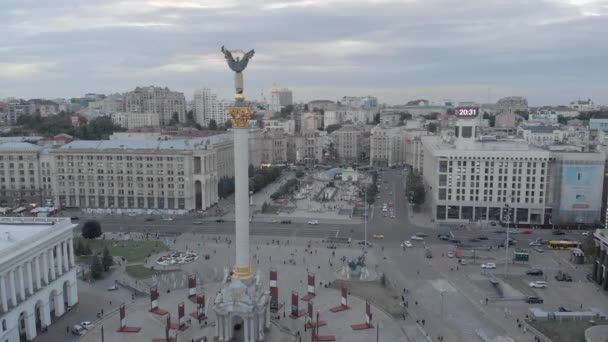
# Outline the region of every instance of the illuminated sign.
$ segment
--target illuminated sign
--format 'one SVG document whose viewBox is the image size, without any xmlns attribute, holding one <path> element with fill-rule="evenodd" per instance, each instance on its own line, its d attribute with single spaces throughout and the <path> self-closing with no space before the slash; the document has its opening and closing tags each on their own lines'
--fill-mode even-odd
<svg viewBox="0 0 608 342">
<path fill-rule="evenodd" d="M 459 117 L 474 117 L 478 116 L 480 110 L 476 107 L 457 107 L 455 110 L 455 115 Z"/>
</svg>

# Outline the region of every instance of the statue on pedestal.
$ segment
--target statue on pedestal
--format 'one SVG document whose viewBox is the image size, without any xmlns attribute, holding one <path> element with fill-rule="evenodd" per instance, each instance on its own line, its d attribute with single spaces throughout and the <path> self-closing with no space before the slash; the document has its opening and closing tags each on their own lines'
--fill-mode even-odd
<svg viewBox="0 0 608 342">
<path fill-rule="evenodd" d="M 244 101 L 244 97 L 243 92 L 244 90 L 243 77 L 242 73 L 245 69 L 249 61 L 255 53 L 253 49 L 246 53 L 244 53 L 242 57 L 236 57 L 236 59 L 233 57 L 232 52 L 238 52 L 242 53 L 242 51 L 238 50 L 231 51 L 222 46 L 221 50 L 224 54 L 226 60 L 230 69 L 235 72 L 235 89 L 236 93 L 235 98 L 238 101 Z"/>
</svg>

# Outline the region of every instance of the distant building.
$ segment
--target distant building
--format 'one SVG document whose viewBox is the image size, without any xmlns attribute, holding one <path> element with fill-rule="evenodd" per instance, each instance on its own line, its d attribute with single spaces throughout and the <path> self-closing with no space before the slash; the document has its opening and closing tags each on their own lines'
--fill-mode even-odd
<svg viewBox="0 0 608 342">
<path fill-rule="evenodd" d="M 179 122 L 185 122 L 186 106 L 186 101 L 183 93 L 171 91 L 166 87 L 164 88 L 152 86 L 146 87 L 138 87 L 133 91 L 127 92 L 124 97 L 124 111 L 128 113 L 147 113 L 151 112 L 159 115 L 160 126 L 164 126 L 168 125 L 176 113 Z"/>
<path fill-rule="evenodd" d="M 500 112 L 502 113 L 496 115 L 495 118 L 495 127 L 498 128 L 515 128 L 517 124 L 517 114 L 516 114 L 512 112 Z"/>
<path fill-rule="evenodd" d="M 16 100 L 8 102 L 8 111 L 6 119 L 6 125 L 16 125 L 19 118 L 24 115 L 29 115 L 34 113 L 35 108 L 34 104 L 23 100 Z"/>
<path fill-rule="evenodd" d="M 218 100 L 217 95 L 208 88 L 202 88 L 204 89 L 194 91 L 194 109 L 196 122 L 204 126 L 208 127 L 211 120 L 215 120 L 217 125 L 224 125 L 226 121 L 230 118 L 223 101 Z"/>
<path fill-rule="evenodd" d="M 273 119 L 269 119 L 267 120 L 263 120 L 264 126 L 264 130 L 281 130 L 285 133 L 290 134 L 294 134 L 295 132 L 295 120 L 283 120 Z"/>
<path fill-rule="evenodd" d="M 150 127 L 159 128 L 160 124 L 160 121 L 158 113 L 133 113 L 117 112 L 110 115 L 113 123 L 126 129 L 131 130 L 144 127 Z"/>
<path fill-rule="evenodd" d="M 601 130 L 605 132 L 608 132 L 608 118 L 591 118 L 589 122 L 589 128 L 592 129 Z"/>
<path fill-rule="evenodd" d="M 528 112 L 528 102 L 526 98 L 518 96 L 508 96 L 510 97 L 505 97 L 498 100 L 496 104 L 495 109 L 497 114 L 506 113 L 516 114 L 518 112 Z"/>
<path fill-rule="evenodd" d="M 311 165 L 313 165 L 321 162 L 323 158 L 323 150 L 326 143 L 327 133 L 324 131 L 307 131 L 299 135 L 294 136 L 289 139 L 292 143 L 288 142 L 288 162 L 295 163 L 301 163 Z M 290 149 L 289 144 L 291 144 L 294 150 L 291 154 L 289 150 Z"/>
<path fill-rule="evenodd" d="M 390 126 L 386 126 L 381 124 L 371 129 L 370 146 L 370 166 L 388 167 L 408 165 L 418 172 L 422 167 L 422 151 L 419 137 L 430 134 L 426 130 L 420 129 L 409 129 L 405 126 L 398 127 Z"/>
<path fill-rule="evenodd" d="M 287 137 L 285 133 L 281 130 L 268 130 L 262 133 L 262 139 L 261 162 L 263 164 L 269 164 L 273 165 L 278 164 L 282 164 L 287 162 Z"/>
<path fill-rule="evenodd" d="M 286 88 L 277 88 L 275 87 L 271 89 L 270 108 L 269 108 L 272 113 L 280 112 L 282 108 L 284 108 L 289 105 L 293 105 L 293 95 L 291 90 Z"/>
<path fill-rule="evenodd" d="M 373 96 L 353 97 L 355 96 L 344 96 L 340 101 L 341 105 L 345 107 L 356 109 L 370 109 L 378 107 L 378 99 Z"/>
<path fill-rule="evenodd" d="M 41 183 L 40 156 L 42 147 L 29 143 L 23 142 L 9 142 L 0 144 L 0 207 L 14 207 L 14 208 L 32 203 L 42 204 L 46 196 Z"/>
<path fill-rule="evenodd" d="M 83 110 L 85 115 L 92 117 L 110 115 L 116 112 L 123 112 L 125 106 L 123 97 L 120 95 L 112 95 L 102 99 L 100 99 L 89 103 L 87 108 Z"/>
<path fill-rule="evenodd" d="M 337 108 L 337 104 L 335 102 L 328 100 L 315 100 L 308 102 L 308 110 L 311 111 L 315 111 L 315 110 L 319 111 L 321 110 L 325 111 L 330 110 Z"/>
<path fill-rule="evenodd" d="M 363 151 L 362 141 L 363 131 L 359 128 L 353 125 L 347 125 L 331 133 L 331 135 L 334 139 L 336 149 L 341 162 L 347 164 L 358 163 L 361 159 Z"/>
<path fill-rule="evenodd" d="M 593 102 L 591 99 L 583 100 L 578 100 L 570 102 L 569 107 L 574 110 L 581 112 L 585 112 L 594 111 L 598 110 L 598 108 Z"/>
<path fill-rule="evenodd" d="M 303 113 L 301 116 L 301 132 L 312 131 L 324 128 L 323 127 L 323 117 L 320 113 L 310 112 L 308 113 Z"/>
</svg>

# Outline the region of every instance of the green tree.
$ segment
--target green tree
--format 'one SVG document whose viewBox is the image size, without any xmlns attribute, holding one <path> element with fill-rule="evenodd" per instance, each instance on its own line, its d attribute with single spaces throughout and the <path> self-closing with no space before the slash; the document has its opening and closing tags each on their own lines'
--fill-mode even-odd
<svg viewBox="0 0 608 342">
<path fill-rule="evenodd" d="M 79 239 L 77 244 L 75 248 L 74 249 L 74 254 L 77 256 L 84 255 L 84 248 L 82 240 Z"/>
<path fill-rule="evenodd" d="M 91 249 L 89 245 L 87 243 L 83 243 L 83 255 L 91 255 L 93 254 Z"/>
<path fill-rule="evenodd" d="M 438 127 L 437 123 L 433 122 L 432 122 L 427 125 L 427 131 L 431 133 L 437 133 Z"/>
<path fill-rule="evenodd" d="M 375 124 L 379 124 L 380 122 L 380 113 L 376 113 L 374 116 L 374 118 L 373 123 Z"/>
<path fill-rule="evenodd" d="M 421 205 L 425 202 L 426 192 L 422 175 L 414 172 L 410 172 L 406 180 L 406 194 L 410 202 L 413 206 L 414 210 L 418 210 Z"/>
<path fill-rule="evenodd" d="M 212 131 L 216 131 L 218 128 L 217 123 L 215 119 L 211 119 L 208 126 L 208 129 Z"/>
<path fill-rule="evenodd" d="M 332 125 L 328 125 L 325 130 L 327 131 L 327 134 L 330 134 L 335 131 L 341 128 L 343 126 L 339 124 L 330 124 Z"/>
<path fill-rule="evenodd" d="M 95 220 L 89 220 L 84 223 L 84 224 L 81 229 L 82 236 L 86 239 L 94 239 L 101 236 L 102 234 L 101 226 L 99 222 Z"/>
<path fill-rule="evenodd" d="M 96 253 L 91 259 L 90 269 L 91 275 L 93 279 L 100 279 L 103 273 L 103 267 L 101 262 L 100 259 Z"/>
<path fill-rule="evenodd" d="M 262 206 L 262 213 L 264 213 L 268 212 L 269 208 L 269 206 L 267 202 L 264 202 Z"/>
<path fill-rule="evenodd" d="M 299 167 L 296 171 L 295 176 L 298 178 L 300 178 L 304 176 L 305 172 L 300 168 Z"/>
<path fill-rule="evenodd" d="M 113 258 L 107 246 L 104 246 L 102 257 L 102 263 L 104 271 L 108 271 L 110 268 L 114 263 Z"/>
<path fill-rule="evenodd" d="M 373 184 L 371 184 L 367 187 L 366 192 L 367 190 L 367 204 L 370 205 L 374 203 L 376 199 L 377 193 L 377 185 Z"/>
<path fill-rule="evenodd" d="M 529 118 L 529 112 L 526 110 L 516 110 L 515 113 L 516 114 L 520 116 L 526 120 L 530 119 Z"/>
<path fill-rule="evenodd" d="M 174 126 L 178 124 L 179 122 L 179 116 L 177 112 L 173 112 L 171 119 L 170 118 L 169 126 Z"/>
<path fill-rule="evenodd" d="M 233 126 L 232 122 L 229 118 L 225 123 L 224 126 L 226 130 L 229 129 L 231 129 Z"/>
<path fill-rule="evenodd" d="M 495 116 L 493 115 L 491 115 L 486 112 L 484 112 L 482 118 L 488 120 L 490 128 L 495 126 Z"/>
<path fill-rule="evenodd" d="M 566 125 L 568 121 L 568 119 L 562 115 L 558 115 L 558 123 L 562 125 Z"/>
<path fill-rule="evenodd" d="M 191 126 L 193 127 L 197 125 L 194 114 L 194 112 L 193 110 L 189 110 L 186 114 L 186 125 Z"/>
</svg>

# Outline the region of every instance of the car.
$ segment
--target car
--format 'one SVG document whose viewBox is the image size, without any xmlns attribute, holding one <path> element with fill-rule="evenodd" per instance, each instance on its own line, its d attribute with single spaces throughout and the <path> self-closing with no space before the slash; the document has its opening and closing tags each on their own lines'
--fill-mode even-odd
<svg viewBox="0 0 608 342">
<path fill-rule="evenodd" d="M 93 323 L 89 321 L 84 321 L 79 324 L 79 325 L 86 329 L 86 330 L 90 330 L 95 326 L 94 323 Z"/>
<path fill-rule="evenodd" d="M 154 221 L 156 220 L 152 217 L 148 217 L 144 220 L 150 222 L 152 221 Z"/>
<path fill-rule="evenodd" d="M 545 288 L 547 287 L 547 283 L 544 281 L 533 281 L 529 283 L 529 286 L 533 288 Z"/>
<path fill-rule="evenodd" d="M 461 258 L 462 259 L 458 259 L 458 263 L 461 265 L 465 265 L 467 264 L 465 260 Z"/>
<path fill-rule="evenodd" d="M 423 241 L 424 239 L 424 238 L 417 235 L 413 235 L 410 239 L 412 240 L 419 241 Z"/>
<path fill-rule="evenodd" d="M 414 235 L 421 237 L 428 237 L 428 234 L 419 232 L 418 232 Z"/>
<path fill-rule="evenodd" d="M 79 219 L 79 217 L 77 216 L 72 216 L 70 219 L 73 221 L 78 221 Z"/>
<path fill-rule="evenodd" d="M 544 251 L 545 250 L 541 247 L 535 247 L 532 249 L 539 253 L 543 253 Z"/>
<path fill-rule="evenodd" d="M 455 244 L 460 244 L 461 242 L 461 240 L 453 238 L 450 238 L 448 241 Z"/>
<path fill-rule="evenodd" d="M 278 221 L 274 219 L 270 219 L 272 220 L 267 220 L 267 223 L 277 223 Z"/>
<path fill-rule="evenodd" d="M 451 251 L 447 253 L 447 257 L 449 258 L 453 258 L 455 255 L 455 253 Z"/>
<path fill-rule="evenodd" d="M 432 253 L 430 249 L 426 248 L 425 250 L 425 254 L 426 258 L 432 258 Z"/>
<path fill-rule="evenodd" d="M 114 291 L 118 290 L 118 286 L 115 284 L 107 288 L 108 291 Z"/>
<path fill-rule="evenodd" d="M 402 248 L 406 247 L 408 248 L 412 248 L 413 246 L 413 244 L 408 240 L 407 240 L 403 242 L 401 246 Z"/>
<path fill-rule="evenodd" d="M 193 219 L 192 221 L 192 225 L 193 224 L 201 225 L 205 223 L 204 222 L 203 219 Z"/>
<path fill-rule="evenodd" d="M 375 234 L 374 233 L 373 238 L 378 239 L 384 239 L 384 235 L 382 234 Z"/>
<path fill-rule="evenodd" d="M 542 243 L 537 241 L 532 241 L 534 242 L 530 242 L 529 245 L 529 246 L 533 246 L 533 247 L 535 246 L 540 247 L 538 246 L 543 246 L 543 244 Z"/>
<path fill-rule="evenodd" d="M 531 269 L 526 271 L 526 275 L 541 276 L 543 275 L 543 271 L 540 269 Z"/>
<path fill-rule="evenodd" d="M 308 224 L 311 225 L 318 225 L 319 223 L 319 221 L 317 220 L 312 220 L 308 221 Z"/>
<path fill-rule="evenodd" d="M 525 230 L 521 231 L 521 234 L 531 234 L 534 232 L 531 230 Z"/>
<path fill-rule="evenodd" d="M 476 237 L 472 237 L 467 240 L 470 242 L 479 242 L 482 240 L 480 240 Z"/>
<path fill-rule="evenodd" d="M 279 223 L 284 224 L 290 224 L 293 222 L 290 220 L 283 220 Z"/>
<path fill-rule="evenodd" d="M 443 234 L 439 234 L 438 237 L 441 240 L 447 241 L 451 239 L 452 238 L 448 235 Z"/>
<path fill-rule="evenodd" d="M 86 333 L 86 329 L 81 326 L 82 325 L 76 324 L 74 325 L 73 325 L 71 329 L 71 333 L 75 335 L 80 336 L 84 335 Z"/>
<path fill-rule="evenodd" d="M 561 306 L 558 309 L 559 312 L 571 312 L 573 311 L 565 307 Z"/>
<path fill-rule="evenodd" d="M 389 191 L 389 195 L 393 195 L 393 194 L 392 190 L 390 193 Z"/>
<path fill-rule="evenodd" d="M 531 304 L 542 304 L 544 302 L 542 298 L 534 296 L 530 296 L 525 299 L 526 303 Z"/>
<path fill-rule="evenodd" d="M 130 217 L 134 217 L 138 215 L 135 213 L 128 213 L 129 218 Z"/>
<path fill-rule="evenodd" d="M 382 210 L 382 212 L 388 212 L 388 209 L 385 207 L 383 207 Z"/>
<path fill-rule="evenodd" d="M 216 219 L 217 224 L 218 223 L 222 223 L 226 221 L 225 220 L 220 218 L 218 219 Z"/>
<path fill-rule="evenodd" d="M 489 240 L 489 238 L 485 236 L 478 236 L 477 239 L 480 240 L 484 240 L 482 241 Z"/>
<path fill-rule="evenodd" d="M 559 281 L 563 281 L 570 282 L 572 281 L 572 277 L 568 274 L 560 270 L 555 277 L 556 280 Z"/>
<path fill-rule="evenodd" d="M 166 216 L 162 217 L 162 220 L 165 221 L 173 221 L 174 219 L 173 217 L 169 216 Z"/>
<path fill-rule="evenodd" d="M 365 246 L 366 242 L 367 241 L 361 240 L 363 241 L 359 241 L 358 244 L 362 246 Z M 373 245 L 372 243 L 368 241 L 367 244 L 368 247 L 372 247 Z"/>
<path fill-rule="evenodd" d="M 394 213 L 393 215 L 392 213 L 390 216 L 391 219 L 394 219 L 395 217 Z"/>
<path fill-rule="evenodd" d="M 505 247 L 505 243 L 501 241 L 501 243 L 500 241 L 497 245 L 497 247 L 503 247 L 504 248 Z"/>
<path fill-rule="evenodd" d="M 565 235 L 565 233 L 563 231 L 559 230 L 555 230 L 551 233 L 554 235 Z"/>
<path fill-rule="evenodd" d="M 589 232 L 585 231 L 586 232 L 582 232 L 582 236 L 589 236 Z"/>
<path fill-rule="evenodd" d="M 481 265 L 481 268 L 484 269 L 496 269 L 496 264 L 494 263 L 488 262 L 490 263 L 485 263 Z"/>
<path fill-rule="evenodd" d="M 498 224 L 494 221 L 491 221 L 490 224 L 491 226 L 495 226 Z"/>
</svg>

